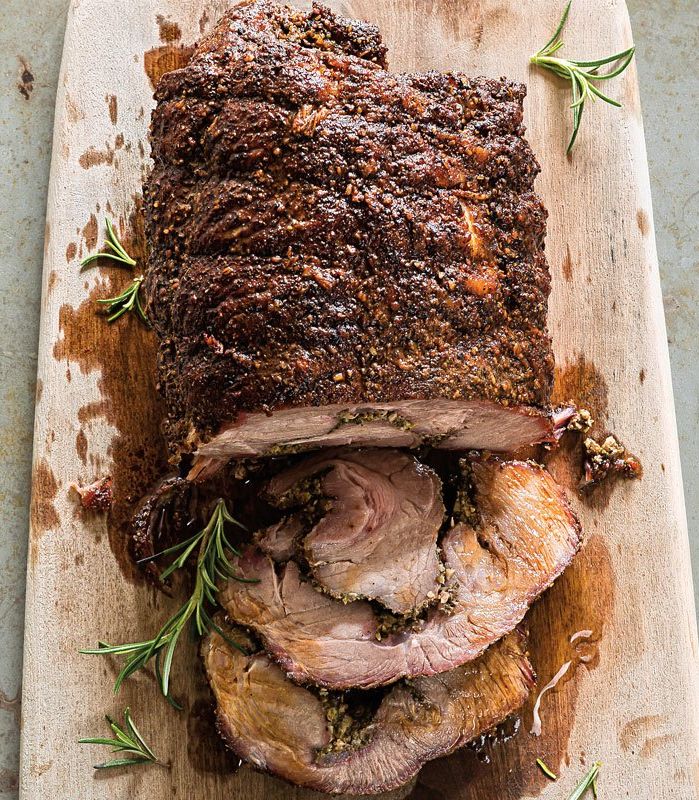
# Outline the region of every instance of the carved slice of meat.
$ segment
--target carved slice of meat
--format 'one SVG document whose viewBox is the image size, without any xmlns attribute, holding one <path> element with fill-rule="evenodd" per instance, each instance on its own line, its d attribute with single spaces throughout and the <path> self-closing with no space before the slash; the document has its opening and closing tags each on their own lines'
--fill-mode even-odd
<svg viewBox="0 0 699 800">
<path fill-rule="evenodd" d="M 497 452 L 512 452 L 532 444 L 555 441 L 559 433 L 557 414 L 545 413 L 539 409 L 522 406 L 502 406 L 492 402 L 440 399 L 408 400 L 387 403 L 339 404 L 308 408 L 289 408 L 277 410 L 270 415 L 263 413 L 241 414 L 239 419 L 224 426 L 212 439 L 199 445 L 193 467 L 189 475 L 190 479 L 202 480 L 213 475 L 231 459 L 263 456 L 341 446 L 417 447 L 423 444 L 432 444 L 439 449 L 459 451 L 482 449 Z"/>
<path fill-rule="evenodd" d="M 489 729 L 522 706 L 534 684 L 532 668 L 526 656 L 523 638 L 516 632 L 501 640 L 478 659 L 441 675 L 419 678 L 409 684 L 400 683 L 387 690 L 374 713 L 357 707 L 356 692 L 353 699 L 323 695 L 292 683 L 266 654 L 257 652 L 247 655 L 232 648 L 218 633 L 211 634 L 201 647 L 208 677 L 216 699 L 219 731 L 236 755 L 253 765 L 303 787 L 331 793 L 378 794 L 395 788 L 410 780 L 425 762 L 451 752 Z"/>
<path fill-rule="evenodd" d="M 260 549 L 276 562 L 282 563 L 290 560 L 295 556 L 298 543 L 305 533 L 304 523 L 300 516 L 292 515 L 257 532 L 254 537 Z"/>
<path fill-rule="evenodd" d="M 440 565 L 437 549 L 437 538 L 444 515 L 440 480 L 434 472 L 411 456 L 395 450 L 372 449 L 365 451 L 340 450 L 327 452 L 303 461 L 272 479 L 269 486 L 269 494 L 273 502 L 284 503 L 285 495 L 302 483 L 316 476 L 318 483 L 315 493 L 331 500 L 330 508 L 310 530 L 303 541 L 304 554 L 313 577 L 332 595 L 344 599 L 368 598 L 376 600 L 395 613 L 407 615 L 422 607 L 439 588 Z"/>
<path fill-rule="evenodd" d="M 462 523 L 451 530 L 444 539 L 445 566 L 452 583 L 445 585 L 451 596 L 445 607 L 430 608 L 425 618 L 406 629 L 384 633 L 384 626 L 369 602 L 360 601 L 344 604 L 314 589 L 293 561 L 279 568 L 255 546 L 248 548 L 237 562 L 243 576 L 260 580 L 252 585 L 231 581 L 221 588 L 220 599 L 231 619 L 257 632 L 267 650 L 297 682 L 337 688 L 381 686 L 403 677 L 438 674 L 472 660 L 519 623 L 530 605 L 565 569 L 580 545 L 580 527 L 560 487 L 544 468 L 527 462 L 490 460 L 473 464 L 474 499 L 481 521 L 475 528 Z"/>
</svg>

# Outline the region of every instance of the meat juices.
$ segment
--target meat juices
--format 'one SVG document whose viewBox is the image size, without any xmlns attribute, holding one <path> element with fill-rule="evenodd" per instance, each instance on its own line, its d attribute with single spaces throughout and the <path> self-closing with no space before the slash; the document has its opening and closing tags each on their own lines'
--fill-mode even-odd
<svg viewBox="0 0 699 800">
<path fill-rule="evenodd" d="M 381 793 L 412 779 L 423 763 L 458 748 L 520 707 L 534 683 L 521 632 L 513 632 L 531 604 L 567 566 L 580 545 L 581 529 L 564 495 L 544 468 L 508 457 L 470 456 L 472 514 L 454 521 L 445 509 L 440 480 L 433 471 L 398 447 L 511 454 L 527 444 L 554 443 L 570 412 L 551 409 L 553 358 L 546 322 L 550 278 L 544 254 L 546 210 L 532 189 L 539 167 L 524 136 L 522 83 L 456 74 L 398 74 L 387 71 L 386 50 L 375 26 L 337 16 L 319 4 L 304 12 L 267 0 L 250 0 L 231 8 L 196 49 L 188 66 L 162 76 L 151 128 L 153 168 L 143 189 L 150 254 L 144 285 L 148 314 L 159 338 L 159 376 L 168 411 L 166 432 L 174 461 L 202 486 L 231 459 L 270 457 L 329 447 L 271 478 L 266 494 L 287 516 L 256 533 L 234 564 L 239 575 L 257 582 L 223 581 L 218 596 L 229 618 L 203 642 L 202 655 L 218 707 L 219 729 L 233 751 L 251 764 L 304 787 L 335 793 Z M 141 518 L 141 550 L 153 549 L 148 508 Z"/>
</svg>

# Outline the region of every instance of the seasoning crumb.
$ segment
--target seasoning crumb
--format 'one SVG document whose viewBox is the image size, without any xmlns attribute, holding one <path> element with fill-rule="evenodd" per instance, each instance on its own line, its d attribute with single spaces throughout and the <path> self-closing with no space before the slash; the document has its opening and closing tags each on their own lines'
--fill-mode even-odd
<svg viewBox="0 0 699 800">
<path fill-rule="evenodd" d="M 569 431 L 576 431 L 582 433 L 587 433 L 592 427 L 594 423 L 594 419 L 589 411 L 582 408 L 578 408 L 566 427 Z"/>
<path fill-rule="evenodd" d="M 80 486 L 72 483 L 71 488 L 76 492 L 79 497 L 82 508 L 89 511 L 97 513 L 106 513 L 111 507 L 113 498 L 112 493 L 112 479 L 110 475 L 96 480 L 87 486 Z"/>
<path fill-rule="evenodd" d="M 588 436 L 583 442 L 584 454 L 584 474 L 580 484 L 580 489 L 588 489 L 600 483 L 609 477 L 616 476 L 630 479 L 641 478 L 643 472 L 640 460 L 626 449 L 622 443 L 613 435 L 609 434 L 601 443 Z"/>
</svg>

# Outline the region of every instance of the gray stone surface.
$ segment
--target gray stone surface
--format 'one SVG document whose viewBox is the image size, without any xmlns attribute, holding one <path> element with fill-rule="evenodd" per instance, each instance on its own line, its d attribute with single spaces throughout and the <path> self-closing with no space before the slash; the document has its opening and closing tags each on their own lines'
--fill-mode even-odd
<svg viewBox="0 0 699 800">
<path fill-rule="evenodd" d="M 32 5 L 23 0 L 0 0 L 0 287 L 0 536 L 0 799 L 16 798 L 19 727 L 19 700 L 22 657 L 23 606 L 34 401 L 46 191 L 50 162 L 54 100 L 68 0 L 38 0 Z"/>
<path fill-rule="evenodd" d="M 34 397 L 46 187 L 49 173 L 54 100 L 68 0 L 0 0 L 0 178 L 0 423 L 0 595 L 0 800 L 16 798 L 24 583 Z M 664 292 L 689 525 L 695 571 L 699 570 L 699 367 L 699 252 L 699 132 L 696 118 L 697 76 L 691 68 L 699 48 L 699 8 L 695 0 L 628 0 L 636 40 L 655 213 L 655 221 Z"/>
</svg>

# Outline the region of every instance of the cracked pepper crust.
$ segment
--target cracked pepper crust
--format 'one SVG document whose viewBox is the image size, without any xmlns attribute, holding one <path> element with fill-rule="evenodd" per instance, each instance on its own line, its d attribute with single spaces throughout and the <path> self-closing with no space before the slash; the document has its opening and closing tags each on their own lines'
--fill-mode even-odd
<svg viewBox="0 0 699 800">
<path fill-rule="evenodd" d="M 354 404 L 411 399 L 486 399 L 509 405 L 548 406 L 554 363 L 545 322 L 550 279 L 543 249 L 546 213 L 532 186 L 540 167 L 523 137 L 522 110 L 525 87 L 517 82 L 452 74 L 396 74 L 386 71 L 386 51 L 375 26 L 338 17 L 320 5 L 306 13 L 261 0 L 231 8 L 185 68 L 165 75 L 158 86 L 151 130 L 153 169 L 144 188 L 150 258 L 145 284 L 149 315 L 160 338 L 160 383 L 168 404 L 167 434 L 174 454 L 192 450 L 241 413 L 336 403 Z"/>
</svg>

